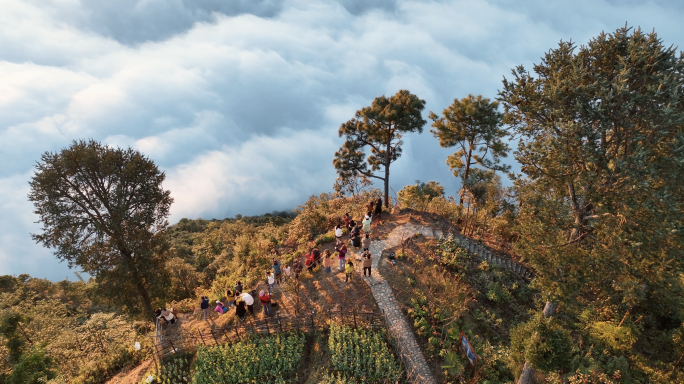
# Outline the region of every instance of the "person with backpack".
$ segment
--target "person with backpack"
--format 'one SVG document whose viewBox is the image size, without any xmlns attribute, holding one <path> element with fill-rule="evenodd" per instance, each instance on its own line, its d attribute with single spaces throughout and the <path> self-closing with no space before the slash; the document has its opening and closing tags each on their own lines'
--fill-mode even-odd
<svg viewBox="0 0 684 384">
<path fill-rule="evenodd" d="M 363 274 L 365 278 L 366 276 L 366 270 L 368 273 L 368 277 L 372 276 L 371 275 L 372 261 L 372 256 L 370 252 L 368 251 L 364 251 L 363 256 L 363 264 L 362 262 L 363 270 Z"/>
<path fill-rule="evenodd" d="M 215 312 L 217 312 L 220 314 L 225 314 L 228 310 L 228 309 L 221 301 L 217 300 L 216 299 L 216 303 Z"/>
<path fill-rule="evenodd" d="M 353 264 L 351 260 L 350 260 L 346 263 L 345 268 L 345 275 L 346 273 L 345 279 L 345 283 L 347 283 L 349 281 L 351 281 L 353 275 L 354 269 Z"/>
<path fill-rule="evenodd" d="M 267 316 L 272 316 L 271 301 L 271 296 L 262 290 L 259 294 L 260 301 L 264 309 L 264 315 Z"/>
<path fill-rule="evenodd" d="M 206 321 L 208 316 L 209 300 L 210 299 L 206 296 L 201 296 L 201 300 L 200 308 L 201 308 L 203 312 L 204 320 Z"/>
</svg>

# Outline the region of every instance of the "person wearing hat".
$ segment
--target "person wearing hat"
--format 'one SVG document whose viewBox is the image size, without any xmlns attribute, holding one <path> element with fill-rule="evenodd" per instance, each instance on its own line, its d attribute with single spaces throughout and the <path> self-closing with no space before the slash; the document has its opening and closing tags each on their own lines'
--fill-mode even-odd
<svg viewBox="0 0 684 384">
<path fill-rule="evenodd" d="M 366 215 L 364 218 L 364 220 L 362 222 L 363 228 L 363 232 L 367 234 L 370 233 L 371 229 L 371 225 L 372 221 L 370 215 Z"/>
<path fill-rule="evenodd" d="M 270 316 L 272 315 L 271 302 L 271 296 L 263 291 L 262 289 L 259 294 L 259 298 L 262 305 L 264 309 L 264 315 L 266 316 Z"/>
<path fill-rule="evenodd" d="M 274 290 L 276 280 L 274 272 L 271 272 L 269 275 L 268 270 L 266 273 L 268 285 L 269 287 L 268 289 L 270 295 L 273 289 Z"/>
<path fill-rule="evenodd" d="M 220 314 L 225 314 L 228 310 L 228 309 L 221 301 L 217 300 L 216 299 L 216 303 L 215 312 L 217 312 Z"/>
</svg>

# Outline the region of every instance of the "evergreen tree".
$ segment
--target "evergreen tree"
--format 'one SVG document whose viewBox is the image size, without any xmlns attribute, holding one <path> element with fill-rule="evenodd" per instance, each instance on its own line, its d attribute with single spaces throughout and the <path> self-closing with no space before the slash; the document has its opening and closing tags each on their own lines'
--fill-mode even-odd
<svg viewBox="0 0 684 384">
<path fill-rule="evenodd" d="M 502 115 L 498 110 L 499 102 L 492 102 L 488 99 L 481 96 L 469 95 L 462 99 L 454 99 L 453 103 L 443 111 L 443 118 L 430 111 L 430 118 L 433 122 L 431 131 L 438 139 L 441 147 L 448 148 L 456 146 L 461 147 L 458 151 L 447 157 L 447 162 L 455 177 L 461 177 L 463 188 L 466 189 L 472 166 L 476 165 L 490 170 L 507 172 L 511 167 L 500 163 L 500 157 L 507 157 L 508 145 L 502 141 L 507 136 L 507 132 L 501 126 Z M 459 204 L 463 205 L 463 191 L 461 191 Z"/>
<path fill-rule="evenodd" d="M 421 133 L 426 121 L 422 119 L 421 113 L 424 108 L 425 101 L 405 90 L 401 90 L 396 94 L 388 98 L 384 96 L 375 98 L 371 106 L 357 111 L 354 118 L 341 125 L 339 132 L 340 137 L 345 136 L 346 140 L 342 147 L 336 152 L 333 163 L 340 179 L 344 180 L 360 175 L 384 181 L 384 198 L 385 206 L 389 208 L 389 183 L 390 165 L 400 157 L 402 150 L 402 135 L 409 132 L 417 132 Z M 374 172 L 382 170 L 379 176 Z"/>
<path fill-rule="evenodd" d="M 679 276 L 684 269 L 682 226 L 684 159 L 684 105 L 682 101 L 684 81 L 684 58 L 671 47 L 666 48 L 654 33 L 647 34 L 624 27 L 611 34 L 603 33 L 578 49 L 572 42 L 561 42 L 558 48 L 549 51 L 534 68 L 535 77 L 520 66 L 514 70 L 512 79 L 505 79 L 500 97 L 505 109 L 505 120 L 521 138 L 516 154 L 526 178 L 517 179 L 516 186 L 520 205 L 517 251 L 537 270 L 536 281 L 547 302 L 543 312 L 546 317 L 554 316 L 559 304 L 575 320 L 580 313 L 599 313 L 594 318 L 613 325 L 609 327 L 586 326 L 595 331 L 587 336 L 596 339 L 596 328 L 626 334 L 617 328 L 630 326 L 642 316 L 641 325 L 665 331 L 680 324 L 679 301 L 682 296 Z M 533 368 L 541 368 L 528 360 L 519 383 L 530 382 Z"/>
<path fill-rule="evenodd" d="M 169 245 L 164 236 L 170 206 L 174 199 L 161 187 L 166 174 L 159 171 L 155 164 L 139 152 L 132 149 L 111 148 L 91 140 L 74 142 L 71 146 L 57 153 L 43 153 L 30 184 L 31 188 L 29 196 L 43 225 L 42 233 L 32 235 L 33 239 L 47 247 L 56 248 L 56 257 L 68 262 L 69 266 L 78 265 L 85 271 L 97 277 L 101 291 L 132 312 L 143 313 L 154 318 L 150 290 L 158 297 L 163 296 L 169 281 L 165 266 Z M 141 300 L 138 305 L 130 299 L 137 296 Z"/>
</svg>

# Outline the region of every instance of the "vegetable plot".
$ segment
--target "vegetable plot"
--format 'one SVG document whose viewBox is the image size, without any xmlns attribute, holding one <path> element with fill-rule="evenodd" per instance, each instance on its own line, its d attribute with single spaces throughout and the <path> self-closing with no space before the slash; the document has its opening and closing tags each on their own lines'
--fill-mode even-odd
<svg viewBox="0 0 684 384">
<path fill-rule="evenodd" d="M 243 341 L 230 345 L 225 345 L 214 347 L 198 347 L 196 363 L 197 370 L 193 379 L 193 384 L 254 383 L 265 384 L 272 383 L 276 384 L 287 383 L 297 369 L 303 354 L 305 339 L 303 333 L 289 333 Z"/>
<path fill-rule="evenodd" d="M 402 370 L 396 358 L 391 352 L 386 340 L 385 331 L 373 331 L 332 324 L 330 329 L 329 346 L 332 356 L 331 360 L 332 368 L 347 377 L 354 377 L 362 382 L 386 381 L 395 382 L 402 377 Z M 340 377 L 331 376 L 331 382 L 353 382 L 353 380 L 347 381 L 342 381 Z"/>
</svg>

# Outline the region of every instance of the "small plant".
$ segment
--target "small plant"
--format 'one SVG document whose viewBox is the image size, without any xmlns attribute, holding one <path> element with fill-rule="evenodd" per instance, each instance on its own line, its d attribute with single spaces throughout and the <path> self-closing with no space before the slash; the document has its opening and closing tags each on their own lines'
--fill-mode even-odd
<svg viewBox="0 0 684 384">
<path fill-rule="evenodd" d="M 487 293 L 486 295 L 488 299 L 498 303 L 508 303 L 512 300 L 512 296 L 509 290 L 502 284 L 498 282 L 491 282 L 487 287 Z"/>
<path fill-rule="evenodd" d="M 148 371 L 143 377 L 139 384 L 174 384 L 191 383 L 193 374 L 191 366 L 194 355 L 193 353 L 183 353 L 174 355 L 166 359 L 162 360 L 158 370 Z"/>
<path fill-rule="evenodd" d="M 490 270 L 490 266 L 488 262 L 487 261 L 483 261 L 479 264 L 478 269 L 481 271 L 486 272 Z"/>
</svg>

